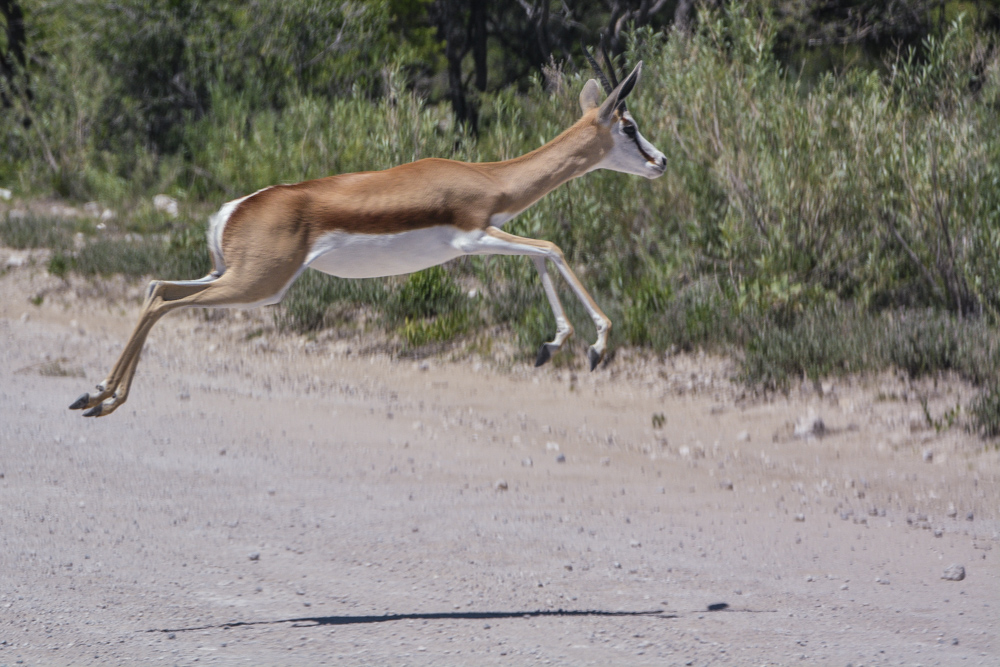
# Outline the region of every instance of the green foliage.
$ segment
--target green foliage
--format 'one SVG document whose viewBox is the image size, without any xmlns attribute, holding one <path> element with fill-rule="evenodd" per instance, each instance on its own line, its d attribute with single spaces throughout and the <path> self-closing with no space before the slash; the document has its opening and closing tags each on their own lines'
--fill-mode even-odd
<svg viewBox="0 0 1000 667">
<path fill-rule="evenodd" d="M 390 320 L 398 321 L 413 318 L 430 318 L 449 311 L 460 306 L 464 296 L 461 290 L 449 273 L 440 265 L 428 269 L 410 274 L 402 286 L 391 294 L 386 312 Z"/>
<path fill-rule="evenodd" d="M 733 3 L 720 10 L 703 12 L 692 34 L 637 30 L 629 37 L 624 62 L 645 61 L 642 80 L 628 104 L 644 135 L 668 155 L 667 173 L 656 181 L 599 171 L 562 186 L 506 225 L 512 233 L 554 241 L 615 324 L 612 341 L 661 351 L 711 349 L 738 355 L 746 383 L 778 389 L 823 375 L 898 367 L 915 377 L 950 369 L 984 386 L 996 380 L 1000 296 L 1000 61 L 994 38 L 960 21 L 878 68 L 848 68 L 806 81 L 790 75 L 776 55 L 784 28 L 754 3 Z M 233 198 L 271 184 L 391 166 L 431 155 L 479 162 L 516 157 L 553 138 L 575 120 L 586 74 L 553 70 L 522 87 L 479 95 L 479 136 L 469 137 L 452 123 L 450 111 L 413 92 L 405 55 L 386 42 L 397 18 L 426 10 L 423 0 L 339 4 L 329 9 L 314 0 L 249 5 L 131 0 L 120 6 L 34 4 L 31 43 L 46 54 L 30 128 L 0 115 L 5 150 L 0 176 L 16 182 L 20 191 L 49 192 L 131 208 L 119 231 L 146 234 L 140 243 L 113 234 L 72 254 L 63 231 L 17 230 L 8 218 L 0 234 L 62 249 L 53 271 L 149 273 L 188 279 L 208 270 L 201 232 L 135 202 L 168 191 L 192 208 Z M 342 324 L 359 315 L 396 331 L 408 348 L 446 340 L 483 325 L 510 331 L 528 358 L 555 328 L 532 264 L 522 258 L 474 258 L 401 279 L 345 281 L 306 271 L 277 310 L 279 325 L 304 332 Z M 592 322 L 563 280 L 556 286 L 581 339 L 592 339 Z M 425 30 L 410 51 L 430 61 L 441 55 Z M 113 12 L 149 16 L 147 31 L 136 31 Z M 483 299 L 467 299 L 459 285 L 477 286 Z"/>
<path fill-rule="evenodd" d="M 453 278 L 443 267 L 438 266 L 411 274 L 399 288 L 391 292 L 383 311 L 383 316 L 387 324 L 397 325 L 400 334 L 407 346 L 413 348 L 435 343 L 449 341 L 468 330 L 473 322 L 473 310 L 467 297 Z"/>
<path fill-rule="evenodd" d="M 399 329 L 399 333 L 408 348 L 417 348 L 436 343 L 449 342 L 470 329 L 470 315 L 467 309 L 457 311 L 444 313 L 431 320 L 417 319 L 407 319 Z"/>
<path fill-rule="evenodd" d="M 970 408 L 973 428 L 986 438 L 1000 438 L 1000 384 L 993 383 L 983 391 L 981 395 L 973 402 Z"/>
<path fill-rule="evenodd" d="M 59 275 L 69 269 L 81 275 L 99 275 L 104 276 L 119 274 L 134 277 L 154 276 L 166 280 L 189 280 L 206 275 L 211 268 L 209 258 L 203 243 L 196 244 L 189 241 L 186 235 L 179 239 L 145 238 L 134 239 L 124 238 L 104 238 L 93 240 L 73 254 L 61 253 L 54 256 L 49 265 L 50 272 Z"/>
<path fill-rule="evenodd" d="M 72 246 L 72 238 L 73 230 L 66 222 L 60 219 L 33 215 L 26 215 L 19 217 L 12 217 L 8 214 L 0 222 L 0 242 L 9 247 L 18 249 L 43 248 L 63 249 Z"/>
<path fill-rule="evenodd" d="M 1000 365 L 1000 339 L 993 326 L 982 320 L 960 320 L 939 312 L 915 309 L 895 312 L 870 313 L 848 303 L 809 310 L 789 325 L 758 317 L 747 318 L 747 336 L 743 345 L 745 351 L 741 376 L 747 384 L 786 391 L 793 380 L 819 380 L 822 376 L 872 372 L 891 367 L 902 369 L 912 378 L 931 376 L 944 371 L 952 371 L 976 384 L 992 382 Z"/>
<path fill-rule="evenodd" d="M 276 322 L 281 328 L 301 332 L 310 332 L 341 323 L 345 319 L 355 317 L 359 310 L 366 308 L 380 308 L 386 301 L 388 292 L 385 279 L 347 280 L 333 277 L 314 270 L 306 270 L 289 290 L 275 316 Z"/>
<path fill-rule="evenodd" d="M 275 317 L 280 327 L 301 332 L 307 332 L 341 324 L 364 310 L 374 310 L 381 325 L 396 331 L 409 349 L 436 343 L 446 342 L 468 331 L 477 320 L 477 312 L 452 276 L 441 266 L 410 274 L 400 285 L 398 279 L 376 279 L 348 280 L 331 277 L 316 271 L 307 271 L 289 291 Z"/>
<path fill-rule="evenodd" d="M 55 251 L 50 258 L 47 269 L 49 273 L 57 277 L 65 279 L 70 269 L 71 259 L 61 251 Z"/>
</svg>

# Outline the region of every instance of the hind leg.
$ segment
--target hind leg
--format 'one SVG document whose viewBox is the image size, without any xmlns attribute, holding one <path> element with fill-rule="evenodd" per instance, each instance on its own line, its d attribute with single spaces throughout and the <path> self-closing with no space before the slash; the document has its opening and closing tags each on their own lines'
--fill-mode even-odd
<svg viewBox="0 0 1000 667">
<path fill-rule="evenodd" d="M 137 323 L 123 350 L 108 376 L 98 385 L 96 393 L 85 393 L 70 405 L 70 409 L 86 409 L 84 416 L 100 416 L 108 414 L 123 403 L 145 341 L 154 324 L 169 311 L 187 305 L 186 300 L 206 290 L 218 280 L 210 275 L 203 279 L 194 281 L 152 281 L 148 287 L 146 300 Z"/>
<path fill-rule="evenodd" d="M 71 409 L 86 409 L 84 416 L 106 416 L 125 403 L 141 351 L 149 332 L 157 321 L 168 312 L 181 308 L 248 307 L 278 303 L 287 289 L 304 267 L 300 257 L 292 261 L 275 262 L 266 270 L 246 270 L 232 266 L 220 277 L 209 276 L 202 280 L 177 282 L 155 281 L 150 284 L 148 295 L 137 324 L 125 347 L 107 378 L 99 385 L 96 393 L 83 395 L 71 405 Z"/>
</svg>

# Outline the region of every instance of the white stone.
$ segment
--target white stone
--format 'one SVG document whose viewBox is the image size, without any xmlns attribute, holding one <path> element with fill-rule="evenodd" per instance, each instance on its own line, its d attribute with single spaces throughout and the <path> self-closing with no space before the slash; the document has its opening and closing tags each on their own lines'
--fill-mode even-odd
<svg viewBox="0 0 1000 667">
<path fill-rule="evenodd" d="M 823 435 L 826 431 L 825 423 L 820 417 L 812 415 L 797 420 L 794 429 L 794 436 L 797 438 L 807 439 Z"/>
<path fill-rule="evenodd" d="M 165 194 L 159 194 L 153 197 L 153 206 L 155 210 L 165 213 L 171 217 L 177 218 L 179 212 L 179 208 L 177 200 Z"/>
</svg>

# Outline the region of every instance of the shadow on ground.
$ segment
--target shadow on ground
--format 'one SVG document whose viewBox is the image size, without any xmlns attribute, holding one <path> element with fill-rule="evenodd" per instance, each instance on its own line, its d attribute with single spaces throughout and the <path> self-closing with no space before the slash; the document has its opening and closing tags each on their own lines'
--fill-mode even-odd
<svg viewBox="0 0 1000 667">
<path fill-rule="evenodd" d="M 655 616 L 659 618 L 677 618 L 677 614 L 667 614 L 660 610 L 631 611 L 579 610 L 560 610 L 456 612 L 397 614 L 362 616 L 331 616 L 290 618 L 274 620 L 233 622 L 214 625 L 168 629 L 151 629 L 146 632 L 167 632 L 171 633 L 261 625 L 272 625 L 291 623 L 295 627 L 368 624 L 409 620 L 440 620 L 444 619 L 465 620 L 482 620 L 516 618 L 601 616 L 606 617 L 622 617 Z"/>
</svg>

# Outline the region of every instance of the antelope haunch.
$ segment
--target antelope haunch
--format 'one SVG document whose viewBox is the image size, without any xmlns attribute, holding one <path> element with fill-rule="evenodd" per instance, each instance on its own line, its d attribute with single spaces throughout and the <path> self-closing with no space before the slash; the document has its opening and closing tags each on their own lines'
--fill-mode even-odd
<svg viewBox="0 0 1000 667">
<path fill-rule="evenodd" d="M 567 264 L 560 249 L 551 242 L 518 237 L 502 230 L 504 224 L 561 184 L 598 168 L 656 178 L 664 173 L 667 158 L 642 137 L 624 101 L 639 80 L 642 62 L 614 89 L 597 68 L 607 94 L 603 101 L 597 80 L 586 82 L 579 97 L 583 115 L 575 124 L 548 143 L 522 157 L 495 163 L 470 163 L 430 158 L 382 171 L 339 175 L 290 185 L 272 186 L 225 204 L 210 220 L 208 240 L 214 271 L 198 281 L 151 281 L 140 318 L 117 362 L 95 393 L 84 393 L 70 407 L 89 417 L 108 415 L 125 403 L 144 342 L 152 326 L 165 314 L 179 308 L 253 307 L 278 303 L 294 280 L 308 267 L 345 279 L 407 274 L 466 255 L 527 255 L 534 262 L 556 321 L 556 336 L 541 346 L 535 365 L 544 364 L 573 333 L 545 264 L 550 260 L 580 299 L 597 326 L 597 339 L 587 352 L 592 371 L 605 355 L 611 323 Z"/>
</svg>

